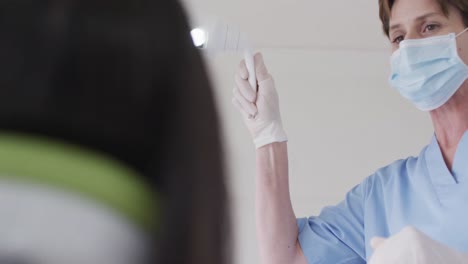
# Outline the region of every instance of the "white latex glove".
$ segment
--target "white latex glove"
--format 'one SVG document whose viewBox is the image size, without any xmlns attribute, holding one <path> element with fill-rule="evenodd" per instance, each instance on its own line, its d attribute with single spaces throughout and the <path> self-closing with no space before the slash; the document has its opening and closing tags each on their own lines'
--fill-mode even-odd
<svg viewBox="0 0 468 264">
<path fill-rule="evenodd" d="M 247 81 L 249 76 L 245 61 L 241 62 L 235 78 L 235 87 L 233 91 L 234 97 L 232 100 L 233 104 L 239 109 L 243 116 L 248 129 L 252 135 L 255 146 L 258 148 L 274 142 L 280 142 L 287 141 L 286 133 L 283 130 L 279 106 L 279 99 L 272 76 L 268 72 L 263 60 L 262 54 L 258 53 L 254 56 L 255 69 L 258 83 L 257 94 Z M 249 118 L 249 116 L 254 116 L 254 118 Z"/>
<path fill-rule="evenodd" d="M 406 227 L 397 234 L 387 239 L 379 237 L 374 237 L 371 241 L 371 245 L 374 250 L 374 253 L 371 258 L 369 264 L 457 264 L 468 263 L 468 255 L 454 250 L 440 243 L 433 240 L 429 237 L 415 228 L 413 227 Z"/>
</svg>

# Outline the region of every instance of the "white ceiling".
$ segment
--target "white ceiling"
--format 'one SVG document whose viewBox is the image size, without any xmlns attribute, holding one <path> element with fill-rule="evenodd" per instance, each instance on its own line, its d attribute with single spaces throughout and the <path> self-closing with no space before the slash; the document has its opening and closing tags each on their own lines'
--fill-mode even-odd
<svg viewBox="0 0 468 264">
<path fill-rule="evenodd" d="M 377 1 L 361 0 L 322 1 L 312 0 L 183 0 L 194 26 L 206 23 L 207 19 L 217 18 L 230 23 L 237 24 L 250 38 L 257 48 L 314 49 L 340 49 L 363 50 L 388 50 L 387 41 L 381 30 L 381 25 L 378 16 L 378 6 Z"/>
</svg>

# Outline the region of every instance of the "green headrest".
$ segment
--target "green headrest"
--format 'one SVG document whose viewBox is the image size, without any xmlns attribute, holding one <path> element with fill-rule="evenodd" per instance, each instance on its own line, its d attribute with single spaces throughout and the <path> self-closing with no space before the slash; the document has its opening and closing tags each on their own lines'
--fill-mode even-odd
<svg viewBox="0 0 468 264">
<path fill-rule="evenodd" d="M 135 223 L 154 232 L 158 224 L 154 220 L 159 219 L 156 195 L 142 180 L 138 173 L 120 162 L 108 156 L 69 144 L 45 138 L 14 134 L 0 133 L 0 179 L 10 179 L 53 186 L 78 193 L 102 203 L 126 216 Z"/>
</svg>

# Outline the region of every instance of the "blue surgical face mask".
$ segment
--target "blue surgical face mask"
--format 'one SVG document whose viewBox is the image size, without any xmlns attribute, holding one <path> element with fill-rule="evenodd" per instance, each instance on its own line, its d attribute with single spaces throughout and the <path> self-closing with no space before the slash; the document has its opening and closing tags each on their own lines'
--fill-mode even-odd
<svg viewBox="0 0 468 264">
<path fill-rule="evenodd" d="M 391 59 L 391 68 L 390 85 L 399 91 L 402 96 L 410 101 L 419 109 L 425 111 L 429 111 L 438 108 L 447 102 L 455 93 L 468 77 L 468 67 L 461 59 L 458 54 L 457 49 L 456 38 L 468 30 L 467 28 L 457 35 L 453 33 L 446 35 L 420 39 L 412 39 L 402 41 L 398 50 L 393 53 Z"/>
</svg>

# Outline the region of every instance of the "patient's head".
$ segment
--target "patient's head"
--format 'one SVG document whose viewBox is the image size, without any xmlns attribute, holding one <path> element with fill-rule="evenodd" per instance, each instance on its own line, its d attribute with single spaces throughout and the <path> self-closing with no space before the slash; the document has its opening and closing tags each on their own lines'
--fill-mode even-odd
<svg viewBox="0 0 468 264">
<path fill-rule="evenodd" d="M 153 259 L 157 258 L 162 263 L 223 263 L 226 232 L 226 200 L 217 114 L 211 89 L 201 58 L 191 41 L 186 16 L 178 1 L 126 0 L 67 0 L 53 1 L 7 0 L 0 3 L 0 133 L 71 146 L 106 157 L 133 171 L 150 192 L 158 194 L 159 206 L 153 203 L 154 212 L 152 221 L 157 222 Z M 18 187 L 13 176 L 7 183 L 0 175 L 0 188 L 6 186 L 15 193 L 39 193 L 50 188 L 62 193 L 68 193 L 106 207 L 106 203 L 101 203 L 93 196 L 48 182 L 41 183 L 45 188 L 35 186 Z M 77 235 L 86 234 L 86 230 L 79 231 L 80 225 L 69 226 Z M 103 240 L 111 247 L 113 242 L 108 238 Z M 110 186 L 102 192 L 115 191 Z M 0 258 L 3 251 L 0 238 Z M 31 230 L 31 240 L 35 234 Z"/>
</svg>

